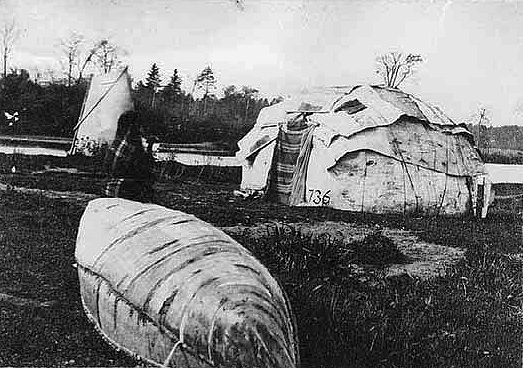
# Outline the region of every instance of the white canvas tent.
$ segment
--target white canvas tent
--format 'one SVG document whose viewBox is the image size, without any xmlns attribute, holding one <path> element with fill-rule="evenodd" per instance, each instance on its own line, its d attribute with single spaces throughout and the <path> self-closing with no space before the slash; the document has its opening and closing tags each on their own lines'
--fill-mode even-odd
<svg viewBox="0 0 523 368">
<path fill-rule="evenodd" d="M 115 137 L 118 119 L 123 112 L 134 109 L 131 93 L 130 78 L 126 67 L 125 69 L 112 71 L 106 74 L 91 77 L 91 79 L 84 100 L 78 123 L 75 127 L 75 133 L 71 149 L 71 153 L 80 152 L 88 155 L 92 149 L 90 149 L 104 143 L 110 144 Z"/>
<path fill-rule="evenodd" d="M 386 213 L 421 212 L 427 213 L 458 214 L 468 211 L 475 203 L 474 178 L 484 173 L 483 164 L 472 143 L 472 136 L 465 127 L 455 123 L 437 108 L 401 91 L 374 86 L 356 86 L 297 96 L 262 110 L 254 127 L 238 144 L 240 149 L 236 156 L 243 163 L 241 189 L 245 191 L 263 191 L 270 197 L 289 205 L 326 206 L 344 210 Z"/>
</svg>

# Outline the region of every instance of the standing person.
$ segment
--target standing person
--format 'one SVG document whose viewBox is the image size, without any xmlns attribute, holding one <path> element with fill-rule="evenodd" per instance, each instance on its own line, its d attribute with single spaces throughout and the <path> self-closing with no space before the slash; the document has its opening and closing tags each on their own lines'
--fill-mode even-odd
<svg viewBox="0 0 523 368">
<path fill-rule="evenodd" d="M 134 111 L 129 111 L 122 114 L 118 121 L 116 136 L 111 146 L 108 150 L 104 162 L 104 171 L 106 174 L 106 178 L 102 192 L 102 195 L 108 197 L 119 197 L 142 202 L 151 202 L 153 197 L 153 176 L 152 159 L 150 151 L 145 149 L 142 140 L 142 123 L 139 115 Z"/>
</svg>

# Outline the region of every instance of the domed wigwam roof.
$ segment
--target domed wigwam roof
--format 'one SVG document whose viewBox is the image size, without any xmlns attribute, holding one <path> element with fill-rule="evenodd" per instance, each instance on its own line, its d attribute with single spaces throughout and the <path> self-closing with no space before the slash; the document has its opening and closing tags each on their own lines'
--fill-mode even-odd
<svg viewBox="0 0 523 368">
<path fill-rule="evenodd" d="M 367 118 L 371 117 L 370 113 L 372 110 L 372 120 L 377 125 L 387 125 L 396 121 L 402 114 L 425 121 L 429 123 L 444 126 L 457 126 L 457 124 L 437 107 L 421 100 L 414 96 L 397 89 L 386 88 L 379 86 L 363 85 L 361 86 L 342 86 L 318 88 L 291 96 L 279 103 L 262 110 L 255 126 L 273 125 L 275 120 L 285 120 L 284 116 L 299 113 L 329 114 L 343 111 L 350 115 L 354 115 L 356 121 L 363 122 L 363 117 Z M 366 120 L 366 125 L 372 122 Z M 280 119 L 276 118 L 280 114 Z M 346 121 L 346 125 L 351 121 Z"/>
<path fill-rule="evenodd" d="M 268 192 L 275 191 L 282 202 L 297 205 L 328 205 L 336 208 L 377 212 L 396 212 L 437 207 L 437 213 L 463 213 L 469 206 L 470 192 L 467 180 L 484 171 L 483 164 L 473 145 L 473 137 L 464 125 L 457 124 L 437 107 L 399 90 L 377 86 L 364 85 L 352 87 L 336 87 L 299 94 L 262 110 L 254 127 L 238 144 L 240 148 L 237 158 L 244 160 L 242 189 L 261 189 L 268 186 Z M 331 199 L 313 202 L 304 193 L 310 190 L 328 191 Z M 262 169 L 256 159 L 260 152 L 266 165 Z M 460 196 L 458 200 L 452 200 L 449 193 Z M 271 181 L 277 180 L 277 184 L 266 181 L 270 173 Z M 373 192 L 362 198 L 372 188 Z"/>
</svg>

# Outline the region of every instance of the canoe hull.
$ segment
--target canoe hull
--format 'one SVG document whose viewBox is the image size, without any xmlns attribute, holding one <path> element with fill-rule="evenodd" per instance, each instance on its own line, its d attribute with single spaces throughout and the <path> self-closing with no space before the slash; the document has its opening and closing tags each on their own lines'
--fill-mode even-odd
<svg viewBox="0 0 523 368">
<path fill-rule="evenodd" d="M 76 255 L 82 302 L 87 316 L 102 336 L 114 347 L 156 366 L 197 367 L 256 367 L 293 368 L 299 366 L 299 359 L 293 315 L 284 293 L 265 268 L 244 248 L 221 231 L 192 216 L 155 205 L 148 205 L 116 198 L 91 200 L 82 218 L 77 239 Z"/>
</svg>

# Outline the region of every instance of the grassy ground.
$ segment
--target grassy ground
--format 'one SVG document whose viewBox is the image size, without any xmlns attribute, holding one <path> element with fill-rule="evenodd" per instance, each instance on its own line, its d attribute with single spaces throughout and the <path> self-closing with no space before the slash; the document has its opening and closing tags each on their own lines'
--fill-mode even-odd
<svg viewBox="0 0 523 368">
<path fill-rule="evenodd" d="M 0 250 L 0 292 L 40 302 L 53 302 L 49 307 L 0 302 L 0 366 L 62 366 L 68 364 L 85 366 L 118 365 L 136 366 L 134 361 L 116 353 L 96 335 L 86 319 L 80 303 L 76 271 L 73 267 L 76 231 L 82 211 L 81 207 L 35 195 L 25 195 L 14 192 L 1 192 L 0 197 Z"/>
<path fill-rule="evenodd" d="M 299 323 L 301 349 L 304 366 L 361 367 L 457 367 L 518 366 L 521 352 L 521 264 L 502 254 L 485 248 L 468 250 L 465 261 L 453 268 L 447 277 L 424 282 L 409 278 L 385 279 L 373 287 L 361 283 L 349 274 L 344 267 L 348 262 L 340 248 L 333 246 L 310 245 L 306 242 L 277 239 L 273 242 L 254 243 L 244 242 L 279 278 L 290 297 Z"/>
<path fill-rule="evenodd" d="M 317 222 L 326 220 L 342 222 L 365 223 L 413 230 L 424 241 L 467 248 L 466 259 L 449 271 L 446 277 L 422 281 L 405 277 L 381 280 L 372 286 L 361 283 L 344 267 L 348 261 L 359 263 L 376 262 L 378 268 L 382 259 L 370 259 L 368 255 L 349 253 L 340 245 L 329 239 L 314 240 L 297 234 L 275 234 L 264 239 L 237 238 L 265 264 L 278 279 L 289 296 L 297 319 L 303 367 L 520 367 L 522 345 L 523 257 L 521 203 L 514 203 L 510 210 L 498 203 L 489 219 L 483 221 L 465 218 L 434 218 L 366 215 L 325 209 L 292 208 L 256 200 L 244 200 L 232 196 L 233 183 L 208 183 L 205 174 L 196 179 L 157 184 L 157 202 L 195 215 L 218 226 L 248 225 L 275 220 L 285 223 L 302 221 Z M 47 366 L 56 365 L 95 366 L 135 366 L 137 362 L 113 351 L 96 334 L 84 315 L 79 300 L 77 275 L 73 265 L 76 231 L 85 202 L 67 202 L 42 196 L 3 191 L 0 197 L 0 292 L 47 304 L 38 305 L 0 300 L 0 366 L 11 365 Z M 70 190 L 98 193 L 100 180 L 88 175 L 48 174 L 31 175 L 27 171 L 16 175 L 0 175 L 0 181 L 41 189 Z M 388 247 L 386 239 L 370 238 L 363 246 L 371 248 L 381 241 Z"/>
</svg>

